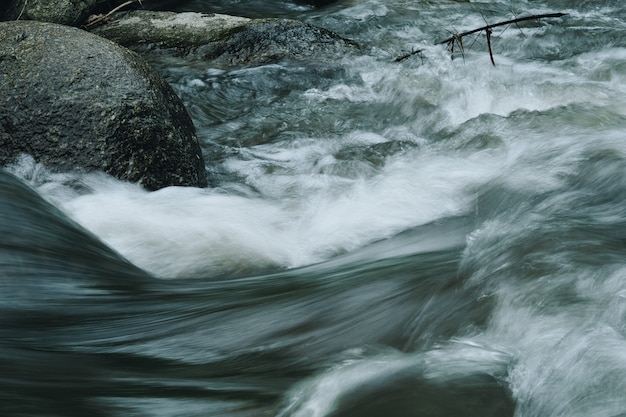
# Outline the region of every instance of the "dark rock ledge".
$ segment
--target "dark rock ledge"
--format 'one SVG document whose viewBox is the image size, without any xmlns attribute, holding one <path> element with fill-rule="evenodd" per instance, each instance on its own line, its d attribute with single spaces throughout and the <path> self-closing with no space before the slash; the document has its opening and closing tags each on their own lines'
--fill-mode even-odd
<svg viewBox="0 0 626 417">
<path fill-rule="evenodd" d="M 289 19 L 254 19 L 218 14 L 159 12 L 140 10 L 116 13 L 104 24 L 93 29 L 94 33 L 139 52 L 162 51 L 190 58 L 211 61 L 212 65 L 232 66 L 241 65 L 259 65 L 285 60 L 331 60 L 354 52 L 357 46 L 354 42 L 344 38 L 333 32 L 298 21 Z"/>
</svg>

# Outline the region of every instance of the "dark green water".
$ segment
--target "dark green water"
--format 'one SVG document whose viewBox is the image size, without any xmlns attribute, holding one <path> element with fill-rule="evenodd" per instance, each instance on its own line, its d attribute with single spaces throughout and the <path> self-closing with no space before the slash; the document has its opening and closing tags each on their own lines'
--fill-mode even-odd
<svg viewBox="0 0 626 417">
<path fill-rule="evenodd" d="M 53 174 L 26 158 L 8 170 L 22 179 L 0 174 L 0 415 L 13 416 L 304 417 L 533 416 L 626 416 L 626 8 L 621 1 L 341 1 L 323 8 L 260 0 L 201 2 L 181 3 L 180 10 L 297 18 L 335 31 L 360 43 L 360 54 L 330 63 L 281 62 L 270 65 L 229 69 L 164 57 L 154 62 L 185 102 L 199 131 L 212 188 L 204 189 L 170 188 L 151 193 L 101 175 Z M 494 68 L 483 37 L 469 39 L 454 60 L 437 39 L 517 15 L 565 12 L 568 16 L 493 31 Z M 421 48 L 423 53 L 396 64 L 394 57 Z M 104 242 L 131 262 L 124 261 L 99 241 Z"/>
</svg>

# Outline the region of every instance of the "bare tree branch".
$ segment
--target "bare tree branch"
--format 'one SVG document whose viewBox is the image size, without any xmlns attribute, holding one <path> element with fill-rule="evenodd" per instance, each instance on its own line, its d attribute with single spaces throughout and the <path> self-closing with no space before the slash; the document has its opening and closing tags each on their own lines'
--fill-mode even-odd
<svg viewBox="0 0 626 417">
<path fill-rule="evenodd" d="M 16 20 L 20 20 L 28 4 L 28 0 L 25 0 L 24 4 L 19 14 L 16 19 Z"/>
<path fill-rule="evenodd" d="M 532 15 L 500 22 L 494 24 L 488 25 L 468 31 L 461 33 L 457 34 L 438 43 L 439 44 L 446 44 L 455 41 L 457 37 L 461 38 L 465 36 L 497 27 L 525 21 L 533 20 L 537 20 L 547 18 L 556 18 L 565 16 L 568 13 L 549 13 L 547 14 Z"/>
<path fill-rule="evenodd" d="M 495 65 L 491 40 L 493 32 L 493 28 L 514 24 L 519 28 L 519 22 L 549 18 L 559 18 L 567 15 L 567 13 L 562 13 L 551 13 L 532 15 L 508 20 L 492 24 L 487 24 L 484 26 L 461 33 L 451 33 L 452 36 L 444 40 L 437 43 L 438 44 L 447 44 L 451 53 L 454 54 L 455 50 L 456 45 L 464 58 L 465 49 L 463 43 L 463 37 L 484 31 L 487 39 L 487 45 L 492 65 Z M 401 56 L 393 60 L 396 62 L 400 62 L 412 56 L 421 52 L 421 49 Z M 523 36 L 527 36 L 522 32 Z M 486 24 L 487 22 L 483 15 Z M 476 41 L 477 37 L 472 44 Z"/>
<path fill-rule="evenodd" d="M 418 55 L 421 54 L 422 50 L 420 49 L 416 50 L 414 50 L 409 53 L 405 54 L 394 59 L 394 62 L 400 62 L 405 60 L 414 55 Z"/>
<path fill-rule="evenodd" d="M 485 28 L 486 34 L 487 44 L 490 57 L 492 65 L 495 66 L 495 62 L 491 45 L 491 39 L 492 29 L 490 28 L 486 29 Z"/>
<path fill-rule="evenodd" d="M 93 26 L 105 21 L 111 17 L 114 13 L 120 10 L 125 7 L 135 3 L 139 3 L 142 7 L 143 5 L 142 0 L 128 0 L 114 8 L 107 13 L 103 15 L 93 16 L 83 26 L 83 28 L 87 29 Z"/>
</svg>

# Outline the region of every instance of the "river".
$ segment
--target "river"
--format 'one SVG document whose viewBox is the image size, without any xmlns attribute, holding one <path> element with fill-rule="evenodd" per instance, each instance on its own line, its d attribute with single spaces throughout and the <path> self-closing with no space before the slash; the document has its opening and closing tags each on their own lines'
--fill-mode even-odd
<svg viewBox="0 0 626 417">
<path fill-rule="evenodd" d="M 361 45 L 359 54 L 330 62 L 279 62 L 263 66 L 224 68 L 162 56 L 149 58 L 184 101 L 196 125 L 206 159 L 210 188 L 169 187 L 152 193 L 102 174 L 53 173 L 26 156 L 0 174 L 0 407 L 2 416 L 297 417 L 419 417 L 424 416 L 607 417 L 626 416 L 626 6 L 622 0 L 446 1 L 348 0 L 317 8 L 284 0 L 193 1 L 183 3 L 178 10 L 211 11 L 255 17 L 290 17 L 335 31 Z M 454 34 L 523 15 L 563 12 L 564 17 L 494 28 L 491 41 L 496 66 L 492 66 L 484 34 L 465 37 L 463 51 L 436 44 Z M 395 57 L 421 50 L 398 63 Z"/>
</svg>

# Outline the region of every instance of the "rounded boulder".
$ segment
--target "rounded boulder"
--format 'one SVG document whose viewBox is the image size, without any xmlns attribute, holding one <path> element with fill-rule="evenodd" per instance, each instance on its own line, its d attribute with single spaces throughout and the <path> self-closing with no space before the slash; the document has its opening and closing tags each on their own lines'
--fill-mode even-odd
<svg viewBox="0 0 626 417">
<path fill-rule="evenodd" d="M 206 186 L 204 162 L 193 124 L 182 102 L 163 78 L 138 55 L 112 42 L 79 29 L 55 24 L 30 21 L 0 22 L 0 149 L 0 165 L 8 164 L 21 154 L 29 154 L 52 169 L 63 170 L 100 170 L 120 179 L 136 182 L 151 190 L 171 185 Z"/>
</svg>

